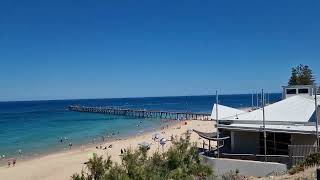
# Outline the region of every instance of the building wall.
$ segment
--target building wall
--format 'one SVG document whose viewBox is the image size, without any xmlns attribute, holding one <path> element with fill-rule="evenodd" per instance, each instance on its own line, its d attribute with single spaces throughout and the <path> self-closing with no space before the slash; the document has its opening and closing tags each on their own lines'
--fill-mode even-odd
<svg viewBox="0 0 320 180">
<path fill-rule="evenodd" d="M 282 93 L 283 99 L 284 99 L 297 95 L 307 97 L 312 96 L 314 94 L 313 91 L 313 86 L 307 85 L 297 85 L 295 86 L 283 86 L 283 95 Z M 300 89 L 308 89 L 309 91 L 310 92 L 306 94 L 302 94 L 298 93 L 299 88 Z M 294 89 L 296 90 L 296 94 L 287 94 L 286 91 L 288 89 Z"/>
<path fill-rule="evenodd" d="M 255 132 L 235 131 L 231 131 L 230 136 L 231 137 L 230 142 L 226 141 L 225 148 L 229 149 L 231 146 L 231 152 L 227 151 L 228 150 L 224 150 L 222 151 L 226 153 L 243 154 L 259 154 L 260 140 L 260 134 L 259 132 Z M 291 134 L 291 144 L 294 145 L 316 145 L 316 139 L 315 135 L 307 134 Z"/>
<path fill-rule="evenodd" d="M 231 134 L 231 149 L 232 153 L 236 153 L 253 154 L 260 153 L 258 152 L 259 144 L 259 133 L 257 132 L 252 132 L 236 131 L 232 131 Z"/>
<path fill-rule="evenodd" d="M 210 166 L 211 166 L 216 176 L 217 175 L 222 175 L 231 171 L 234 171 L 239 170 L 239 174 L 247 176 L 257 176 L 255 177 L 269 176 L 275 174 L 279 174 L 284 172 L 287 171 L 287 165 L 279 163 L 269 162 L 250 161 L 246 160 L 227 159 L 223 158 L 215 158 L 204 156 L 202 156 L 205 162 Z"/>
<path fill-rule="evenodd" d="M 316 145 L 316 139 L 315 135 L 303 134 L 291 134 L 291 139 L 292 145 Z"/>
</svg>

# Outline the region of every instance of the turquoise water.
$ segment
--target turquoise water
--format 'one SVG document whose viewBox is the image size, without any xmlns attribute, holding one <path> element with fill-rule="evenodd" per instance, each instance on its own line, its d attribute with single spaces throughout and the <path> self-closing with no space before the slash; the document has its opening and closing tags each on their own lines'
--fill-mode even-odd
<svg viewBox="0 0 320 180">
<path fill-rule="evenodd" d="M 119 116 L 89 113 L 71 112 L 66 109 L 70 105 L 103 106 L 115 106 L 125 108 L 176 111 L 187 111 L 209 113 L 215 100 L 215 96 L 191 96 L 189 97 L 172 97 L 148 98 L 101 99 L 85 100 L 36 101 L 16 102 L 0 102 L 0 155 L 4 154 L 7 157 L 15 157 L 19 155 L 18 152 L 21 148 L 23 156 L 27 157 L 37 154 L 42 154 L 62 150 L 68 147 L 70 142 L 75 146 L 91 143 L 94 137 L 98 142 L 102 140 L 101 136 L 110 136 L 114 133 L 113 138 L 117 138 L 131 135 L 161 127 L 160 119 L 143 119 Z M 236 107 L 247 107 L 251 106 L 251 95 L 225 95 L 219 97 L 219 103 L 229 106 Z M 270 94 L 270 102 L 281 100 L 281 94 Z M 65 137 L 69 140 L 65 140 L 60 144 L 59 139 Z"/>
</svg>

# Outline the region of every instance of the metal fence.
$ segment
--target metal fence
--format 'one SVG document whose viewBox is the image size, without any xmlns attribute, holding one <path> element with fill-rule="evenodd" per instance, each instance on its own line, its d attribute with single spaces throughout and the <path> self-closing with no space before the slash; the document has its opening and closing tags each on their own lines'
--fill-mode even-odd
<svg viewBox="0 0 320 180">
<path fill-rule="evenodd" d="M 320 148 L 316 146 L 312 145 L 290 145 L 288 146 L 289 154 L 289 167 L 296 165 L 302 162 L 306 157 L 307 156 L 313 153 L 319 152 Z"/>
</svg>

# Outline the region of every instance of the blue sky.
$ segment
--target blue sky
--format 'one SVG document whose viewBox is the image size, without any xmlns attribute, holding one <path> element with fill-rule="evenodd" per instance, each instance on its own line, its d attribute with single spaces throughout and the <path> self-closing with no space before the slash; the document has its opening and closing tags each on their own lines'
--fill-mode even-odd
<svg viewBox="0 0 320 180">
<path fill-rule="evenodd" d="M 263 88 L 270 92 L 280 92 L 281 85 L 285 85 L 289 77 L 291 67 L 301 63 L 310 65 L 317 77 L 320 73 L 320 1 L 313 0 L 307 1 L 296 0 L 278 1 L 269 0 L 235 1 L 226 0 L 198 1 L 194 0 L 180 1 L 161 0 L 141 1 L 130 0 L 100 1 L 79 0 L 75 1 L 60 0 L 50 1 L 0 0 L 0 101 L 16 100 L 58 99 L 73 98 L 128 97 L 214 94 L 216 89 L 222 94 L 247 93 Z"/>
</svg>

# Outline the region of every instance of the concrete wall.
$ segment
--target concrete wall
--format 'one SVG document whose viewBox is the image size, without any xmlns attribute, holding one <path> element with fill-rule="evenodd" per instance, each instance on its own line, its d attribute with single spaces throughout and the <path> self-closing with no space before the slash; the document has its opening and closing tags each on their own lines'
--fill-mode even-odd
<svg viewBox="0 0 320 180">
<path fill-rule="evenodd" d="M 254 154 L 259 153 L 258 151 L 259 145 L 259 133 L 257 132 L 252 132 L 236 131 L 232 131 L 231 134 L 231 152 L 234 153 Z"/>
<path fill-rule="evenodd" d="M 205 162 L 212 167 L 213 170 L 215 175 L 221 175 L 231 171 L 235 171 L 237 169 L 239 170 L 239 174 L 247 176 L 252 176 L 259 177 L 268 176 L 273 174 L 277 174 L 285 172 L 287 170 L 287 166 L 285 164 L 269 162 L 252 161 L 242 160 L 228 159 L 220 158 L 220 159 L 203 156 L 202 156 Z"/>
<path fill-rule="evenodd" d="M 315 135 L 303 134 L 291 134 L 291 139 L 292 145 L 316 145 L 316 139 Z"/>
</svg>

